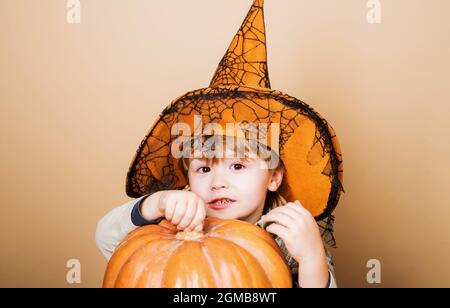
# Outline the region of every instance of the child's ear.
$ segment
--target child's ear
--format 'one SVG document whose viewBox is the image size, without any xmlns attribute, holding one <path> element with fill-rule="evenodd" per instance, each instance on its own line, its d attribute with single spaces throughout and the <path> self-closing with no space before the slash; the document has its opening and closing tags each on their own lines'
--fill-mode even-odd
<svg viewBox="0 0 450 308">
<path fill-rule="evenodd" d="M 272 172 L 268 188 L 271 191 L 277 191 L 277 190 L 281 184 L 283 179 L 283 170 L 277 169 L 276 169 Z"/>
</svg>

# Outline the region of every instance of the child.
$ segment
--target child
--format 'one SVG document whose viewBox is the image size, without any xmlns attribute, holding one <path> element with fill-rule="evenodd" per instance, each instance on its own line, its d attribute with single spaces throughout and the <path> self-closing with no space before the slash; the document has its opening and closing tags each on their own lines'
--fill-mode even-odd
<svg viewBox="0 0 450 308">
<path fill-rule="evenodd" d="M 208 158 L 203 155 L 198 158 L 193 158 L 193 154 L 181 160 L 184 172 L 189 181 L 184 190 L 164 190 L 147 195 L 113 210 L 100 221 L 98 225 L 96 238 L 98 246 L 106 258 L 110 257 L 118 243 L 122 241 L 127 234 L 139 226 L 157 223 L 164 218 L 175 224 L 180 231 L 184 229 L 202 231 L 202 223 L 206 216 L 228 219 L 238 219 L 264 227 L 266 223 L 271 223 L 265 230 L 277 236 L 276 240 L 285 254 L 286 259 L 294 275 L 294 285 L 304 287 L 336 287 L 331 261 L 325 252 L 318 226 L 313 217 L 298 201 L 288 203 L 277 191 L 282 184 L 285 169 L 282 160 L 278 159 L 279 164 L 274 169 L 269 169 L 269 161 L 273 156 L 258 157 L 246 143 L 244 155 L 239 155 L 235 146 L 236 142 L 224 144 L 224 156 Z M 260 164 L 266 164 L 263 169 Z M 224 200 L 226 204 L 219 201 Z"/>
<path fill-rule="evenodd" d="M 328 225 L 332 223 L 332 212 L 337 205 L 342 188 L 342 158 L 337 138 L 331 126 L 307 104 L 286 94 L 271 89 L 267 67 L 267 57 L 263 7 L 263 0 L 255 0 L 247 16 L 222 60 L 208 88 L 192 91 L 180 97 L 164 110 L 141 144 L 132 162 L 127 176 L 126 187 L 127 195 L 135 199 L 111 211 L 99 222 L 96 235 L 97 245 L 108 259 L 116 247 L 127 234 L 139 226 L 158 222 L 164 217 L 182 230 L 187 229 L 201 231 L 204 217 L 209 216 L 227 219 L 238 219 L 259 225 L 274 235 L 293 273 L 295 286 L 308 287 L 336 287 L 331 261 L 324 249 L 316 221 L 328 220 Z M 273 150 L 270 156 L 246 147 L 243 155 L 234 147 L 225 142 L 225 155 L 196 157 L 189 151 L 182 159 L 174 154 L 174 130 L 193 142 L 198 131 L 198 123 L 221 128 L 228 132 L 228 124 L 254 124 L 253 128 L 270 125 L 271 129 L 258 137 L 258 142 Z M 206 129 L 201 131 L 201 136 L 216 135 Z M 274 167 L 272 157 L 278 158 Z"/>
</svg>

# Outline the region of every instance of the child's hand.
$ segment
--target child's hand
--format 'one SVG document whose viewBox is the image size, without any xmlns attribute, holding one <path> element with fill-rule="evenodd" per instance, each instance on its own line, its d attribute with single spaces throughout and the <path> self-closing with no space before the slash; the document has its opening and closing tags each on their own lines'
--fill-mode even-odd
<svg viewBox="0 0 450 308">
<path fill-rule="evenodd" d="M 202 199 L 196 194 L 190 191 L 169 190 L 171 191 L 164 191 L 161 196 L 158 207 L 160 211 L 164 214 L 165 218 L 173 224 L 176 225 L 179 230 L 185 230 L 183 229 L 201 231 L 203 228 L 203 222 L 206 216 L 206 205 Z"/>
<path fill-rule="evenodd" d="M 304 287 L 326 287 L 329 276 L 325 252 L 319 228 L 314 218 L 309 211 L 304 208 L 298 200 L 294 203 L 290 202 L 283 206 L 270 211 L 268 214 L 262 217 L 264 222 L 274 222 L 266 228 L 267 231 L 277 235 L 283 240 L 291 256 L 299 263 L 298 274 L 298 281 L 300 286 Z"/>
<path fill-rule="evenodd" d="M 289 252 L 299 264 L 300 260 L 311 259 L 322 257 L 325 255 L 319 228 L 314 218 L 309 211 L 304 208 L 298 200 L 294 202 L 290 202 L 283 206 L 274 209 L 262 217 L 264 222 L 274 222 L 267 227 L 266 230 L 271 233 L 275 234 L 283 240 Z"/>
</svg>

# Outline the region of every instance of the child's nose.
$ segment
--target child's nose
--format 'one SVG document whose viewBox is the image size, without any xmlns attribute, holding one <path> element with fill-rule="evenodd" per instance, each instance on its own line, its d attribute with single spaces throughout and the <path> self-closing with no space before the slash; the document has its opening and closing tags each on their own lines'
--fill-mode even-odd
<svg viewBox="0 0 450 308">
<path fill-rule="evenodd" d="M 228 185 L 224 184 L 214 184 L 211 186 L 211 190 L 218 190 L 223 189 L 228 187 Z"/>
<path fill-rule="evenodd" d="M 211 184 L 211 190 L 216 190 L 221 189 L 228 188 L 229 185 L 225 177 L 225 176 L 222 175 L 218 173 L 216 173 L 212 179 Z"/>
</svg>

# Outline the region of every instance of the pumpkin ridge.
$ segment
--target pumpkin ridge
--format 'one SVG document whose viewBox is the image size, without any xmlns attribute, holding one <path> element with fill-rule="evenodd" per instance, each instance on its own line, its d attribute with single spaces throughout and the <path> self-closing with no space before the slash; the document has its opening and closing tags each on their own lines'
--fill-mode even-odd
<svg viewBox="0 0 450 308">
<path fill-rule="evenodd" d="M 163 237 L 164 239 L 168 239 L 172 236 L 174 235 L 170 234 L 160 231 L 157 230 L 153 232 L 143 233 L 138 235 L 134 235 L 134 236 L 124 240 L 124 241 L 117 246 L 116 250 L 117 250 L 125 246 L 131 241 L 137 239 L 141 239 L 144 237 L 151 235 L 159 235 Z"/>
<path fill-rule="evenodd" d="M 205 242 L 202 242 L 201 245 L 201 249 L 204 254 L 206 260 L 208 264 L 208 268 L 213 269 L 214 269 L 213 263 L 210 256 L 208 252 L 208 250 L 205 244 Z M 214 278 L 214 288 L 217 288 L 218 283 L 217 274 L 215 270 L 213 270 L 211 271 Z M 206 242 L 206 239 L 205 240 Z"/>
<path fill-rule="evenodd" d="M 170 250 L 167 255 L 164 259 L 164 263 L 161 267 L 162 269 L 160 270 L 164 273 L 161 276 L 161 285 L 164 285 L 165 276 L 164 272 L 166 271 L 166 268 L 169 263 L 170 258 L 174 255 L 177 250 L 185 243 L 171 240 L 169 240 L 168 239 L 169 243 Z M 147 279 L 148 274 L 146 274 L 149 262 L 145 265 L 145 270 L 143 271 L 144 273 L 139 280 L 138 283 L 139 284 L 143 278 Z"/>
<path fill-rule="evenodd" d="M 148 249 L 148 245 L 144 245 L 135 251 L 133 253 L 122 266 L 118 276 L 115 282 L 115 286 L 117 283 L 124 267 L 128 265 L 141 254 L 147 247 Z M 147 270 L 148 264 L 149 263 L 153 261 L 154 260 L 149 259 L 148 261 L 140 272 L 139 275 L 140 276 Z M 163 242 L 167 242 L 169 245 L 174 243 L 169 239 L 157 239 L 159 240 L 151 241 L 152 242 L 156 242 L 160 241 Z M 169 258 L 173 251 L 174 250 L 179 247 L 177 246 L 171 250 L 169 256 Z M 139 284 L 140 279 L 138 279 L 136 284 Z M 134 286 L 129 286 L 132 287 L 136 287 Z M 167 257 L 166 260 L 168 259 Z"/>
<path fill-rule="evenodd" d="M 153 224 L 149 225 L 148 225 L 140 227 L 130 232 L 123 240 L 123 241 L 127 241 L 137 236 L 137 235 L 141 235 L 151 233 L 159 232 L 166 233 L 167 228 L 158 224 L 157 225 Z"/>
<path fill-rule="evenodd" d="M 268 239 L 268 238 L 264 236 L 259 236 L 262 234 L 259 232 L 252 232 L 251 230 L 247 229 L 248 230 L 243 229 L 241 230 L 240 228 L 239 233 L 245 233 L 250 235 L 255 236 L 259 239 L 263 241 L 269 245 L 280 254 L 281 257 L 282 255 L 279 250 L 279 246 L 276 243 L 273 238 L 272 239 L 271 237 L 272 241 Z M 222 235 L 221 234 L 226 236 L 229 231 L 225 232 L 220 232 L 220 231 L 215 234 L 220 235 Z"/>
<path fill-rule="evenodd" d="M 254 267 L 258 268 L 259 272 L 262 273 L 266 281 L 272 286 L 272 284 L 266 272 L 255 257 L 245 248 L 230 240 L 223 238 L 211 237 L 209 238 L 216 242 L 211 244 L 219 247 L 223 247 L 225 245 L 221 245 L 220 242 L 224 242 L 231 247 L 230 251 L 233 251 L 233 255 L 238 258 L 240 262 L 244 265 L 239 271 L 245 271 L 245 275 L 241 274 L 239 275 L 250 277 L 251 283 L 251 287 L 256 287 L 258 282 L 255 278 L 255 273 L 250 271 L 249 268 Z M 204 246 L 207 251 L 207 241 L 206 240 Z M 210 263 L 212 269 L 215 269 L 216 267 Z M 208 257 L 210 261 L 210 255 L 205 253 Z M 216 273 L 217 271 L 215 270 L 212 272 Z"/>
<path fill-rule="evenodd" d="M 147 237 L 148 237 L 153 234 L 144 234 L 139 236 L 138 236 L 131 239 L 119 246 L 118 247 L 111 258 L 108 264 L 114 264 L 118 262 L 122 263 L 119 269 L 117 269 L 117 273 L 114 278 L 114 282 L 115 280 L 116 282 L 123 268 L 129 259 L 139 250 L 145 248 L 145 246 L 154 241 L 164 239 L 162 238 L 156 238 L 145 240 L 142 238 Z M 138 241 L 142 241 L 138 247 L 137 248 L 132 254 L 127 257 L 125 261 L 121 261 L 126 257 L 121 257 L 116 261 L 118 254 L 115 253 L 119 251 L 120 250 L 125 250 L 135 242 L 137 242 Z M 105 279 L 104 284 L 109 277 L 105 275 Z"/>
<path fill-rule="evenodd" d="M 221 237 L 211 236 L 214 238 L 231 243 L 242 249 L 247 253 L 248 253 L 257 261 L 258 265 L 261 265 L 258 257 L 250 250 L 246 247 L 242 246 L 242 244 L 237 242 L 236 241 L 235 237 L 246 241 L 246 238 L 238 235 L 231 235 L 224 232 Z M 286 267 L 284 270 L 290 271 L 290 269 L 288 268 L 286 260 L 279 247 L 274 240 L 272 245 L 272 243 L 268 243 L 268 241 L 264 241 L 267 245 L 268 250 L 270 251 L 280 258 L 280 261 L 283 262 Z M 270 277 L 269 273 L 267 268 L 261 266 L 266 278 Z M 270 284 L 274 287 L 275 282 L 269 279 Z M 252 233 L 247 230 L 246 234 L 255 235 Z M 256 241 L 247 241 L 253 243 Z M 243 230 L 239 230 L 240 233 Z"/>
<path fill-rule="evenodd" d="M 240 255 L 245 254 L 250 257 L 253 261 L 254 264 L 259 268 L 262 273 L 264 273 L 264 277 L 265 277 L 267 282 L 269 283 L 272 288 L 274 287 L 273 283 L 269 277 L 268 273 L 266 271 L 261 265 L 259 261 L 252 253 L 248 252 L 249 251 L 238 244 L 231 241 L 229 242 L 233 243 L 236 246 L 242 248 L 237 250 L 239 254 Z M 246 256 L 242 256 L 243 259 Z M 253 275 L 250 275 L 250 277 L 253 277 Z"/>
<path fill-rule="evenodd" d="M 199 288 L 215 286 L 217 285 L 216 278 L 214 271 L 209 265 L 207 256 L 204 250 L 202 241 L 193 240 L 195 241 L 188 241 L 178 247 L 168 259 L 168 262 L 164 269 L 164 281 L 160 284 L 166 287 L 181 288 Z"/>
</svg>

